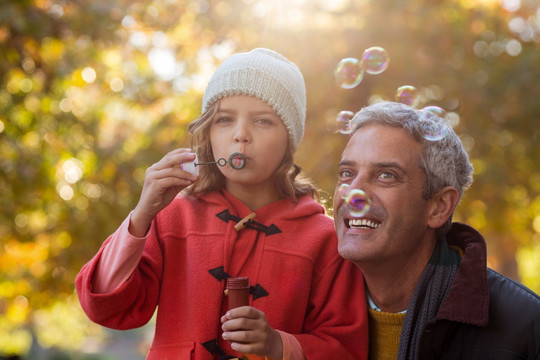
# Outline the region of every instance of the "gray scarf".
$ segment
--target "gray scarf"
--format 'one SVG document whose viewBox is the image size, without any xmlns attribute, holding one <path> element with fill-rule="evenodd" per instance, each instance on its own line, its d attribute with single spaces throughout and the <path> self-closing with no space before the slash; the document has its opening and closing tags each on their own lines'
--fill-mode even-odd
<svg viewBox="0 0 540 360">
<path fill-rule="evenodd" d="M 443 238 L 437 242 L 431 257 L 416 287 L 405 317 L 400 339 L 398 351 L 398 360 L 413 360 L 417 359 L 419 342 L 425 326 L 427 322 L 434 319 L 440 307 L 448 295 L 451 286 L 459 265 L 461 259 L 459 253 L 453 249 L 449 248 L 446 240 Z"/>
</svg>

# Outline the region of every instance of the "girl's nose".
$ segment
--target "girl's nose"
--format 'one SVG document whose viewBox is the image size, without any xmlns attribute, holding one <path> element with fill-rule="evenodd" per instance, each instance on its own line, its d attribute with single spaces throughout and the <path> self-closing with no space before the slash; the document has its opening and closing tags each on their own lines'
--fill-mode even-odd
<svg viewBox="0 0 540 360">
<path fill-rule="evenodd" d="M 234 136 L 234 141 L 238 143 L 246 143 L 250 142 L 251 138 L 249 131 L 246 126 L 242 124 L 238 124 Z"/>
</svg>

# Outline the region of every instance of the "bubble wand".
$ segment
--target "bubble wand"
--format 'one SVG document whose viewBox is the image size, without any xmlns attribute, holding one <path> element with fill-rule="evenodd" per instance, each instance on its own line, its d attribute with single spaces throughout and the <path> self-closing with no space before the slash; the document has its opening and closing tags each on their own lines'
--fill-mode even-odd
<svg viewBox="0 0 540 360">
<path fill-rule="evenodd" d="M 203 165 L 207 165 L 216 164 L 223 167 L 228 164 L 234 169 L 237 170 L 243 169 L 246 166 L 247 162 L 245 155 L 239 152 L 235 152 L 230 155 L 229 159 L 221 158 L 216 161 L 205 162 L 201 163 L 196 162 L 197 158 L 194 161 L 181 164 L 182 170 L 186 171 L 192 174 L 197 176 L 199 172 L 197 166 Z"/>
<path fill-rule="evenodd" d="M 231 154 L 228 160 L 224 159 L 226 158 L 221 158 L 216 161 L 207 162 L 201 163 L 194 163 L 195 166 L 212 164 L 216 164 L 223 167 L 224 166 L 228 163 L 234 169 L 239 170 L 245 167 L 247 162 L 245 157 L 242 153 L 236 152 L 232 154 Z M 240 161 L 238 165 L 237 166 L 233 160 L 238 159 L 238 157 Z"/>
</svg>

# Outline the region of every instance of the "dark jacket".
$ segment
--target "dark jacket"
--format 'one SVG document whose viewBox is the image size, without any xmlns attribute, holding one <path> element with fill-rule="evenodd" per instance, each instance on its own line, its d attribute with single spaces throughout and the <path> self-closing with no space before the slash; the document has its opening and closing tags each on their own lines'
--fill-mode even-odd
<svg viewBox="0 0 540 360">
<path fill-rule="evenodd" d="M 447 235 L 447 243 L 461 248 L 464 252 L 459 268 L 447 298 L 442 305 L 434 321 L 428 322 L 420 342 L 418 359 L 487 359 L 492 360 L 505 359 L 540 359 L 540 297 L 522 285 L 488 268 L 486 264 L 486 244 L 484 238 L 474 229 L 461 223 L 453 223 L 451 230 Z"/>
</svg>

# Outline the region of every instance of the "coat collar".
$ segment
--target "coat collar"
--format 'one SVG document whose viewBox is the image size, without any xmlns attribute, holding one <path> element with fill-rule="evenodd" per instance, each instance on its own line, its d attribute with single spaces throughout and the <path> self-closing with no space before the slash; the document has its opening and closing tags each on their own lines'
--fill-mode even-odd
<svg viewBox="0 0 540 360">
<path fill-rule="evenodd" d="M 486 326 L 489 321 L 489 293 L 487 279 L 487 257 L 485 240 L 479 232 L 467 225 L 459 223 L 453 223 L 451 228 L 446 236 L 448 244 L 461 248 L 464 253 L 459 267 L 448 295 L 438 312 L 436 318 L 441 319 L 471 324 L 479 326 Z"/>
<path fill-rule="evenodd" d="M 213 201 L 222 205 L 225 198 L 226 206 L 238 213 L 236 215 L 243 217 L 253 211 L 257 213 L 257 218 L 266 221 L 274 219 L 278 217 L 285 220 L 294 220 L 319 213 L 324 214 L 325 210 L 323 206 L 317 202 L 309 195 L 304 195 L 299 198 L 297 202 L 293 202 L 291 198 L 284 198 L 271 203 L 257 209 L 250 209 L 240 200 L 224 189 L 211 192 L 206 195 L 207 201 Z"/>
</svg>

